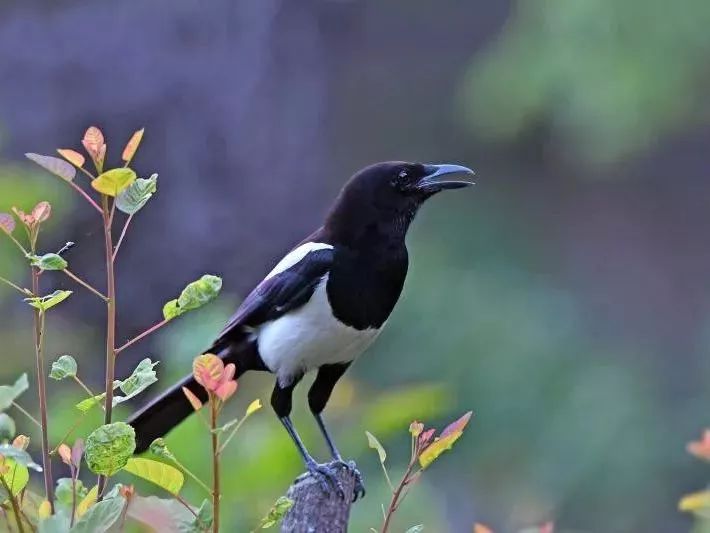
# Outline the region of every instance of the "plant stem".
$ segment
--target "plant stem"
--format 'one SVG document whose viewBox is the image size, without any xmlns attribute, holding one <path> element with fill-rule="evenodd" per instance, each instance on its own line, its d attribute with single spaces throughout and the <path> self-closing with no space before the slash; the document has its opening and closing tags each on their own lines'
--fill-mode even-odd
<svg viewBox="0 0 710 533">
<path fill-rule="evenodd" d="M 219 461 L 219 435 L 215 430 L 217 427 L 217 417 L 218 413 L 217 402 L 217 398 L 212 394 L 210 394 L 211 426 L 212 457 L 213 475 L 213 488 L 212 492 L 213 500 L 213 533 L 218 533 L 219 529 L 219 512 L 220 490 Z"/>
<path fill-rule="evenodd" d="M 3 277 L 0 276 L 0 282 L 2 282 L 10 286 L 26 296 L 32 296 L 32 294 L 27 290 L 22 288 Z"/>
<path fill-rule="evenodd" d="M 83 286 L 103 300 L 108 302 L 108 298 L 88 283 L 84 281 L 70 271 L 69 269 L 65 268 L 63 271 L 66 275 L 78 283 Z"/>
<path fill-rule="evenodd" d="M 75 376 L 72 376 L 73 380 L 92 398 L 96 396 L 78 377 L 78 376 L 74 375 Z"/>
<path fill-rule="evenodd" d="M 71 186 L 88 201 L 90 205 L 96 209 L 99 213 L 103 213 L 102 209 L 99 206 L 81 187 L 72 182 L 68 182 L 70 186 Z"/>
<path fill-rule="evenodd" d="M 12 493 L 10 488 L 3 476 L 0 476 L 0 481 L 3 487 L 9 496 L 12 506 L 19 532 L 24 533 L 25 529 L 22 523 L 22 514 L 16 498 Z"/>
<path fill-rule="evenodd" d="M 401 493 L 408 483 L 411 472 L 415 465 L 416 461 L 416 456 L 410 462 L 406 470 L 394 492 L 386 513 L 381 531 L 381 533 L 387 533 L 391 519 L 398 506 Z"/>
<path fill-rule="evenodd" d="M 129 225 L 133 217 L 132 213 L 126 220 L 123 227 L 120 235 L 115 247 L 113 254 L 113 260 L 115 261 L 118 251 L 122 243 Z"/>
<path fill-rule="evenodd" d="M 107 288 L 107 316 L 106 339 L 105 404 L 105 411 L 104 424 L 110 424 L 112 417 L 113 395 L 113 383 L 115 375 L 115 360 L 116 356 L 115 347 L 116 319 L 116 300 L 112 237 L 111 232 L 111 211 L 109 205 L 109 199 L 108 195 L 102 195 L 102 211 L 104 226 L 105 253 Z M 98 482 L 99 488 L 99 495 L 103 493 L 106 480 L 104 476 L 99 476 Z"/>
<path fill-rule="evenodd" d="M 127 342 L 115 350 L 116 355 L 136 342 L 151 334 L 152 333 L 169 322 L 168 318 L 161 321 L 155 324 L 145 331 Z"/>
<path fill-rule="evenodd" d="M 182 471 L 190 477 L 201 487 L 209 494 L 212 495 L 212 490 L 198 477 L 174 457 L 173 456 L 172 460 L 175 465 Z"/>
<path fill-rule="evenodd" d="M 27 411 L 20 405 L 14 401 L 13 400 L 12 405 L 16 408 L 33 422 L 39 427 L 41 428 L 41 425 L 39 421 Z"/>
<path fill-rule="evenodd" d="M 43 353 L 45 313 L 38 309 L 34 309 L 34 331 L 37 381 L 40 412 L 41 438 L 44 480 L 45 486 L 45 497 L 50 503 L 52 513 L 54 509 L 53 484 L 50 459 L 49 455 L 48 428 L 46 385 Z M 39 294 L 39 269 L 32 267 L 32 293 Z"/>
</svg>

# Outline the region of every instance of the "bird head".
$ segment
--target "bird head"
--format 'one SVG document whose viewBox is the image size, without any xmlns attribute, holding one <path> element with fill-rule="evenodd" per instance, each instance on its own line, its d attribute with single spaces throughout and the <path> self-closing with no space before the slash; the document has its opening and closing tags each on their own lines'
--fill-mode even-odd
<svg viewBox="0 0 710 533">
<path fill-rule="evenodd" d="M 361 237 L 364 232 L 375 230 L 390 233 L 394 236 L 403 236 L 419 208 L 427 199 L 444 190 L 465 188 L 473 184 L 470 180 L 450 179 L 456 176 L 475 174 L 472 170 L 463 166 L 452 164 L 432 164 L 393 161 L 374 164 L 359 171 L 346 183 L 332 208 L 326 225 L 337 234 L 351 240 Z"/>
</svg>

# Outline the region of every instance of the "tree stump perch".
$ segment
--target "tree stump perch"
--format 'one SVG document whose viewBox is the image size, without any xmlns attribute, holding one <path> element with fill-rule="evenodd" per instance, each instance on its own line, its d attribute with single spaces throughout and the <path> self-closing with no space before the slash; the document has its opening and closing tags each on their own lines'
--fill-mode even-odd
<svg viewBox="0 0 710 533">
<path fill-rule="evenodd" d="M 350 510 L 352 503 L 355 479 L 353 475 L 347 470 L 340 467 L 337 471 L 337 476 L 343 487 L 344 495 L 342 499 L 335 493 L 325 493 L 320 484 L 310 473 L 304 473 L 296 479 L 287 492 L 287 497 L 293 500 L 294 504 L 284 517 L 281 526 L 281 533 L 342 533 L 347 531 Z"/>
</svg>

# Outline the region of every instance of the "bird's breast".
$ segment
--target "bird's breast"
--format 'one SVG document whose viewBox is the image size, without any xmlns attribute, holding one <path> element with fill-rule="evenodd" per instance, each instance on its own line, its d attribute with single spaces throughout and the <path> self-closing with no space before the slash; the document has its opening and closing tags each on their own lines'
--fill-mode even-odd
<svg viewBox="0 0 710 533">
<path fill-rule="evenodd" d="M 288 385 L 295 377 L 326 364 L 344 363 L 354 360 L 369 346 L 379 333 L 380 327 L 357 329 L 338 320 L 334 315 L 327 293 L 328 275 L 324 275 L 310 299 L 301 307 L 258 327 L 256 331 L 258 351 L 265 365 L 274 373 L 282 386 Z"/>
</svg>

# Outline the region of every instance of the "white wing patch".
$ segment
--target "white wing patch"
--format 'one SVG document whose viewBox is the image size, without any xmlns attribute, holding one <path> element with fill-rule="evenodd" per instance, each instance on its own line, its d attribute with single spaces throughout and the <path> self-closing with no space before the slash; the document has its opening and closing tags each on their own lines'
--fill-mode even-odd
<svg viewBox="0 0 710 533">
<path fill-rule="evenodd" d="M 266 366 L 276 375 L 280 385 L 285 386 L 291 383 L 293 377 L 326 364 L 342 363 L 354 360 L 375 340 L 380 330 L 376 329 L 357 330 L 342 323 L 335 318 L 329 303 L 326 291 L 327 273 L 316 288 L 312 296 L 305 305 L 274 320 L 257 327 L 256 332 L 259 353 Z"/>
<path fill-rule="evenodd" d="M 279 262 L 269 273 L 264 279 L 266 280 L 286 270 L 299 262 L 310 252 L 322 249 L 332 249 L 333 246 L 325 243 L 311 242 L 303 244 L 290 252 L 285 256 Z"/>
</svg>

